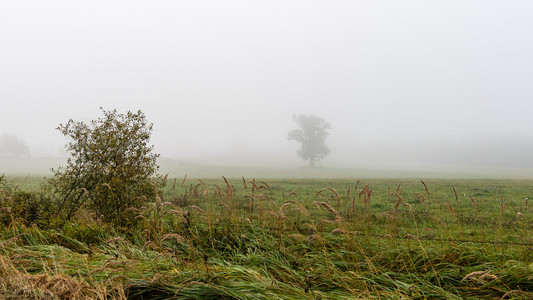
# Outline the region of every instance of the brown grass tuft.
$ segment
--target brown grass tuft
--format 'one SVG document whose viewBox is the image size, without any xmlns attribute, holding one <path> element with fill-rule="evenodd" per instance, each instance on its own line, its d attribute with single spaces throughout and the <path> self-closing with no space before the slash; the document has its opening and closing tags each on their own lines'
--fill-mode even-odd
<svg viewBox="0 0 533 300">
<path fill-rule="evenodd" d="M 338 220 L 327 220 L 326 219 L 319 221 L 316 225 L 316 227 L 320 227 L 327 223 L 329 224 L 333 223 L 337 223 Z"/>
<path fill-rule="evenodd" d="M 403 203 L 403 200 L 400 194 L 396 193 L 393 193 L 395 194 L 391 194 L 397 197 L 397 200 L 394 207 L 392 211 L 393 214 L 396 215 L 398 207 L 399 207 L 399 205 Z"/>
<path fill-rule="evenodd" d="M 514 295 L 528 298 L 529 299 L 533 299 L 533 297 L 530 293 L 520 290 L 512 290 L 507 292 L 499 299 L 504 299 L 508 297 L 511 298 L 511 296 L 515 296 Z"/>
<path fill-rule="evenodd" d="M 494 275 L 484 271 L 477 271 L 468 274 L 460 281 L 463 282 L 464 282 L 468 280 L 476 280 L 484 282 L 498 279 L 498 277 Z"/>
<path fill-rule="evenodd" d="M 272 211 L 269 211 L 266 213 L 274 216 L 279 219 L 281 218 L 280 215 Z"/>
<path fill-rule="evenodd" d="M 280 211 L 283 216 L 283 213 L 282 209 L 285 207 L 290 205 L 292 207 L 307 217 L 310 217 L 311 215 L 303 205 L 293 200 L 288 200 L 280 207 Z M 293 204 L 295 205 L 292 205 Z"/>
<path fill-rule="evenodd" d="M 19 241 L 20 241 L 22 235 L 24 235 L 25 234 L 20 234 L 16 236 L 7 240 L 0 242 L 0 247 L 4 247 L 9 244 L 11 243 L 15 243 Z"/>
<path fill-rule="evenodd" d="M 477 203 L 471 195 L 469 195 L 469 199 L 470 198 L 473 205 L 477 210 Z"/>
<path fill-rule="evenodd" d="M 307 246 L 309 247 L 311 246 L 313 241 L 316 239 L 317 239 L 317 235 L 315 234 L 316 235 L 311 235 L 308 237 Z"/>
<path fill-rule="evenodd" d="M 143 246 L 142 245 L 141 251 L 143 251 L 147 248 L 154 248 L 155 246 L 155 244 L 151 241 L 146 242 Z"/>
<path fill-rule="evenodd" d="M 336 219 L 340 219 L 341 217 L 338 212 L 337 210 L 336 210 L 327 203 L 325 202 L 320 202 L 314 201 L 313 204 L 314 205 L 318 207 L 322 206 L 326 208 L 329 211 L 335 215 Z"/>
<path fill-rule="evenodd" d="M 333 232 L 330 233 L 335 234 L 347 234 L 347 232 L 345 230 L 338 228 L 335 229 L 331 231 Z"/>
<path fill-rule="evenodd" d="M 244 190 L 247 190 L 247 184 L 245 179 L 243 175 L 242 178 Z"/>
<path fill-rule="evenodd" d="M 2 271 L 0 278 L 0 299 L 94 299 L 105 298 L 105 296 L 98 292 L 96 287 L 90 287 L 88 283 L 83 279 L 79 278 L 75 278 L 64 274 L 58 274 L 51 276 L 48 274 L 29 274 L 23 271 L 20 271 L 2 257 L 0 260 L 0 268 Z M 119 299 L 125 299 L 124 296 Z"/>
<path fill-rule="evenodd" d="M 420 180 L 420 181 L 423 185 L 425 189 L 426 193 L 428 196 L 429 197 L 431 197 L 429 190 L 427 186 L 423 180 Z"/>
<path fill-rule="evenodd" d="M 188 208 L 194 209 L 202 213 L 203 214 L 205 214 L 205 211 L 199 207 L 194 205 L 190 205 L 192 206 L 188 206 Z"/>
<path fill-rule="evenodd" d="M 508 202 L 504 202 L 503 198 L 504 197 L 500 196 L 500 219 L 504 217 L 503 216 L 505 212 L 505 210 L 507 206 Z"/>
<path fill-rule="evenodd" d="M 454 186 L 453 187 L 453 183 L 451 186 L 454 193 L 455 199 L 457 204 L 459 202 L 458 197 L 457 191 L 456 190 Z"/>
<path fill-rule="evenodd" d="M 427 205 L 427 200 L 426 196 L 420 193 L 416 192 L 415 193 L 416 197 L 417 195 L 417 200 L 422 204 Z"/>
<path fill-rule="evenodd" d="M 448 202 L 447 200 L 445 204 L 448 209 L 453 216 L 456 217 L 456 215 L 452 205 L 449 201 Z"/>
<path fill-rule="evenodd" d="M 269 185 L 265 182 L 260 182 L 260 184 L 259 188 L 263 188 L 268 190 L 270 191 L 271 189 Z"/>
<path fill-rule="evenodd" d="M 112 192 L 112 189 L 110 185 L 106 183 L 102 184 L 102 186 L 104 186 L 108 188 L 110 192 L 111 190 Z"/>
<path fill-rule="evenodd" d="M 126 240 L 122 237 L 116 237 L 112 238 L 106 241 L 107 244 L 112 244 L 116 245 L 120 243 L 126 243 Z"/>
<path fill-rule="evenodd" d="M 407 239 L 419 240 L 420 239 L 416 236 L 412 234 L 407 234 L 402 238 Z"/>
<path fill-rule="evenodd" d="M 169 233 L 162 236 L 164 237 L 161 238 L 161 242 L 168 239 L 174 239 L 178 242 L 184 241 L 185 240 L 184 237 L 178 234 L 173 233 Z"/>
</svg>

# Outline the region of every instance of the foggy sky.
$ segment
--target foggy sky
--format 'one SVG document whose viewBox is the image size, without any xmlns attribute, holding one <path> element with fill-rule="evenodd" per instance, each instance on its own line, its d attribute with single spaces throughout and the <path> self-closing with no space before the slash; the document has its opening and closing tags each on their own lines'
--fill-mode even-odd
<svg viewBox="0 0 533 300">
<path fill-rule="evenodd" d="M 461 0 L 409 1 L 320 1 L 316 0 L 294 1 L 139 1 L 19 0 L 0 2 L 0 134 L 15 135 L 28 143 L 33 156 L 56 156 L 66 141 L 55 128 L 69 119 L 89 121 L 100 116 L 99 107 L 122 111 L 141 109 L 154 124 L 152 141 L 162 156 L 188 161 L 237 163 L 247 161 L 304 165 L 296 156 L 297 142 L 287 140 L 287 132 L 297 126 L 292 119 L 293 114 L 317 114 L 333 125 L 328 142 L 333 152 L 321 163 L 326 166 L 416 163 L 501 165 L 533 167 L 533 84 L 532 1 Z"/>
</svg>

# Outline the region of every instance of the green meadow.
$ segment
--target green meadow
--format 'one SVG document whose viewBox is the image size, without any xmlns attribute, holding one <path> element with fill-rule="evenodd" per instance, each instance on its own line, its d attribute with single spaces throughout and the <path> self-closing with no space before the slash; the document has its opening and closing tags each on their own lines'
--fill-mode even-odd
<svg viewBox="0 0 533 300">
<path fill-rule="evenodd" d="M 28 223 L 24 214 L 16 214 L 16 193 L 40 193 L 42 177 L 8 176 L 2 193 L 0 259 L 0 291 L 6 299 L 423 299 L 430 298 L 463 299 L 533 299 L 533 209 L 526 199 L 533 194 L 533 180 L 477 179 L 296 179 L 222 178 L 212 179 L 168 178 L 145 206 L 132 212 L 139 225 L 134 228 L 115 228 L 89 212 L 81 212 L 73 221 L 54 228 Z"/>
</svg>

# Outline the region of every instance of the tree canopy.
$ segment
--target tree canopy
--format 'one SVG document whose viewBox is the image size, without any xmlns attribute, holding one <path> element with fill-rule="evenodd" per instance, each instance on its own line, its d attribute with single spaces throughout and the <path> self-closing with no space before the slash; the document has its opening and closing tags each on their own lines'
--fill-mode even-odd
<svg viewBox="0 0 533 300">
<path fill-rule="evenodd" d="M 301 143 L 301 148 L 298 150 L 297 155 L 304 160 L 309 161 L 310 167 L 314 167 L 318 161 L 324 158 L 330 153 L 330 149 L 327 147 L 326 140 L 328 135 L 328 131 L 332 126 L 323 119 L 314 115 L 294 115 L 294 120 L 300 127 L 300 129 L 295 129 L 288 132 L 288 140 L 295 140 Z"/>
</svg>

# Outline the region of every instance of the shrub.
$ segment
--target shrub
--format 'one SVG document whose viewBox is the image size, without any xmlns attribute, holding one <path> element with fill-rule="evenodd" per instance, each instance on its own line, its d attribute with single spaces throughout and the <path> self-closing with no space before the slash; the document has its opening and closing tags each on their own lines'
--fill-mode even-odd
<svg viewBox="0 0 533 300">
<path fill-rule="evenodd" d="M 153 146 L 149 145 L 149 141 L 153 125 L 147 122 L 144 114 L 140 111 L 133 113 L 119 114 L 116 110 L 106 111 L 102 109 L 104 116 L 88 124 L 70 119 L 66 124 L 60 124 L 58 130 L 73 141 L 65 146 L 70 155 L 66 166 L 53 170 L 54 176 L 48 182 L 51 189 L 58 197 L 56 216 L 61 216 L 65 219 L 70 220 L 80 208 L 88 209 L 107 222 L 122 226 L 129 227 L 128 220 L 123 215 L 128 207 L 141 207 L 149 196 L 154 195 L 154 188 L 152 182 L 156 178 L 154 174 L 158 168 L 156 161 L 158 154 L 153 153 Z"/>
<path fill-rule="evenodd" d="M 37 194 L 37 193 L 21 191 L 17 191 L 4 199 L 2 206 L 1 222 L 5 225 L 8 225 L 15 220 L 20 224 L 27 226 L 37 225 L 42 228 L 49 226 L 50 217 L 53 215 L 52 199 L 48 196 L 42 193 Z"/>
</svg>

